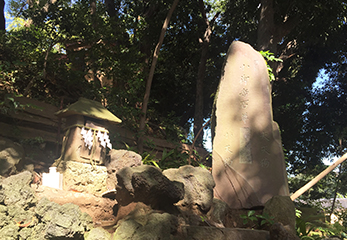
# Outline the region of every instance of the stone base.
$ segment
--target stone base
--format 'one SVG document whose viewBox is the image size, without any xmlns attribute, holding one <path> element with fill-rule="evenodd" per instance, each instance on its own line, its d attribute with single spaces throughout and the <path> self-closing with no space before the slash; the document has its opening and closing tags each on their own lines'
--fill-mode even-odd
<svg viewBox="0 0 347 240">
<path fill-rule="evenodd" d="M 105 166 L 93 166 L 90 164 L 83 163 L 72 161 L 63 161 L 59 166 L 58 171 L 63 173 L 63 189 L 68 191 L 83 192 L 93 194 L 97 196 L 101 196 L 105 192 L 108 190 L 106 186 L 107 170 Z"/>
</svg>

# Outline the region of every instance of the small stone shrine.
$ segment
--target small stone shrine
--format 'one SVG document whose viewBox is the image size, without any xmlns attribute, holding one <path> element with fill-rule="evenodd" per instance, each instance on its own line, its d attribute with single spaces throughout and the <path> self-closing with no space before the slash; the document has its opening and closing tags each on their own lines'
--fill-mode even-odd
<svg viewBox="0 0 347 240">
<path fill-rule="evenodd" d="M 213 150 L 212 172 L 216 185 L 214 189 L 214 196 L 224 201 L 231 207 L 235 209 L 262 206 L 272 197 L 278 195 L 289 196 L 289 192 L 284 158 L 278 125 L 273 121 L 271 99 L 271 93 L 269 79 L 266 64 L 262 56 L 249 45 L 239 41 L 234 41 L 228 51 L 224 68 L 216 97 L 214 109 Z"/>
<path fill-rule="evenodd" d="M 106 148 L 112 149 L 112 145 L 109 138 L 109 133 L 107 129 L 108 124 L 120 123 L 122 121 L 106 109 L 101 103 L 83 98 L 81 98 L 76 102 L 72 104 L 68 108 L 58 111 L 56 115 L 62 118 L 66 118 L 65 130 L 65 134 L 62 145 L 61 157 L 55 163 L 59 171 L 63 173 L 63 189 L 68 190 L 74 190 L 80 192 L 87 192 L 95 194 L 100 194 L 108 190 L 106 186 L 107 171 L 104 165 L 106 158 Z"/>
</svg>

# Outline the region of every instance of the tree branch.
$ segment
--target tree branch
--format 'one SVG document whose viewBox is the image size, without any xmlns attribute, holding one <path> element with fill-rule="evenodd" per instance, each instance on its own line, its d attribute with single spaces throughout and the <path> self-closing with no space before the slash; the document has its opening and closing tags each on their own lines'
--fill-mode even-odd
<svg viewBox="0 0 347 240">
<path fill-rule="evenodd" d="M 152 82 L 157 61 L 160 49 L 162 45 L 167 28 L 171 17 L 179 1 L 180 0 L 175 0 L 172 5 L 168 13 L 163 25 L 160 36 L 153 55 L 152 63 L 148 78 L 147 80 L 145 93 L 142 108 L 142 114 L 140 119 L 139 134 L 140 135 L 138 141 L 138 150 L 141 154 L 143 151 L 143 137 L 144 133 L 143 132 L 145 128 L 146 116 L 148 104 Z"/>
</svg>

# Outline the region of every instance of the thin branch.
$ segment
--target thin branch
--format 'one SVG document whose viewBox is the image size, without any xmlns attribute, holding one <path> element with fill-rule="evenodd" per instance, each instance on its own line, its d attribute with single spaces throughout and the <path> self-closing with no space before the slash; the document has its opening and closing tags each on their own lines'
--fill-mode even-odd
<svg viewBox="0 0 347 240">
<path fill-rule="evenodd" d="M 162 45 L 167 28 L 171 17 L 179 1 L 180 0 L 175 0 L 172 5 L 168 13 L 163 25 L 159 39 L 154 52 L 153 57 L 152 63 L 148 78 L 147 80 L 145 93 L 142 108 L 142 114 L 140 119 L 140 123 L 139 130 L 140 135 L 138 143 L 138 148 L 139 152 L 143 152 L 143 132 L 145 128 L 146 116 L 148 104 L 152 82 L 157 61 L 160 49 Z"/>
</svg>

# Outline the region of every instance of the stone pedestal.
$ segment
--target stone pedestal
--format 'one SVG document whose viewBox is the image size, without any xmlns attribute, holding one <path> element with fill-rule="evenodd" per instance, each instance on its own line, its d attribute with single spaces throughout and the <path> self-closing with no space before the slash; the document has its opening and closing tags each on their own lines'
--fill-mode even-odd
<svg viewBox="0 0 347 240">
<path fill-rule="evenodd" d="M 60 164 L 58 169 L 63 175 L 63 189 L 71 191 L 80 192 L 90 193 L 95 195 L 100 196 L 109 189 L 106 188 L 107 170 L 105 166 L 93 166 L 89 164 L 72 161 L 65 161 Z"/>
<path fill-rule="evenodd" d="M 263 205 L 272 197 L 276 195 L 289 195 L 284 159 L 278 125 L 273 121 L 269 79 L 265 61 L 262 56 L 249 45 L 235 40 L 230 47 L 226 57 L 226 61 L 216 98 L 214 115 L 215 119 L 215 124 L 213 144 L 213 158 L 212 171 L 216 186 L 214 190 L 215 197 L 224 201 L 232 208 L 250 208 Z"/>
</svg>

